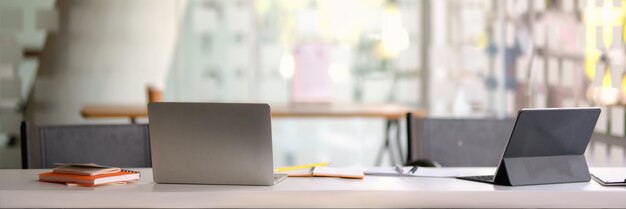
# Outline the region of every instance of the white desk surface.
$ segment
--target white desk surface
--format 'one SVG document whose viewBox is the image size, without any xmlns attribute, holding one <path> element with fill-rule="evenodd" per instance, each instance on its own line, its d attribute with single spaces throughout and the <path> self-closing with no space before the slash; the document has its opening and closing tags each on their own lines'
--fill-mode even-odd
<svg viewBox="0 0 626 209">
<path fill-rule="evenodd" d="M 354 207 L 381 208 L 398 207 L 411 208 L 415 207 L 426 208 L 577 208 L 626 208 L 626 187 L 604 187 L 594 182 L 515 187 L 495 186 L 489 184 L 444 178 L 367 176 L 362 180 L 331 178 L 289 178 L 274 186 L 238 186 L 155 184 L 152 180 L 151 169 L 136 169 L 142 172 L 142 179 L 137 183 L 119 186 L 87 187 L 71 187 L 60 184 L 37 182 L 37 174 L 47 170 L 0 170 L 0 208 L 95 208 L 191 208 L 236 207 L 240 208 L 253 207 L 271 208 L 292 207 Z M 465 175 L 490 174 L 495 168 L 447 168 L 458 169 Z M 591 168 L 595 170 L 609 169 L 626 174 L 626 168 Z"/>
</svg>

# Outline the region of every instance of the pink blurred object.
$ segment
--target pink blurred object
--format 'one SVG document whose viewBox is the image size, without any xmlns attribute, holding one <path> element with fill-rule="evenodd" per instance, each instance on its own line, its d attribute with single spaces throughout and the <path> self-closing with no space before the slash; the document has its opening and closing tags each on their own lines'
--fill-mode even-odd
<svg viewBox="0 0 626 209">
<path fill-rule="evenodd" d="M 322 43 L 301 43 L 296 46 L 294 50 L 295 70 L 293 79 L 292 94 L 291 102 L 296 103 L 330 103 L 332 100 L 332 81 L 329 75 L 328 71 L 331 61 L 331 48 L 329 45 Z"/>
</svg>

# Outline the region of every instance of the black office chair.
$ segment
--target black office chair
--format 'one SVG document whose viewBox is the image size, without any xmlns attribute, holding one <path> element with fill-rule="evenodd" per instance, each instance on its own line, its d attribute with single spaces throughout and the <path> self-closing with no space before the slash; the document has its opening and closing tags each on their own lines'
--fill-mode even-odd
<svg viewBox="0 0 626 209">
<path fill-rule="evenodd" d="M 454 119 L 432 118 L 414 118 L 412 114 L 407 113 L 408 149 L 407 160 L 405 165 L 410 166 L 416 165 L 420 166 L 469 167 L 493 167 L 497 166 L 510 135 L 510 133 L 514 125 L 514 119 L 509 118 L 505 119 Z"/>
<path fill-rule="evenodd" d="M 35 127 L 22 121 L 21 130 L 22 168 L 51 168 L 56 167 L 53 163 L 94 163 L 104 165 L 119 167 L 151 167 L 151 159 L 149 139 L 149 130 L 147 124 L 103 125 L 68 125 Z"/>
</svg>

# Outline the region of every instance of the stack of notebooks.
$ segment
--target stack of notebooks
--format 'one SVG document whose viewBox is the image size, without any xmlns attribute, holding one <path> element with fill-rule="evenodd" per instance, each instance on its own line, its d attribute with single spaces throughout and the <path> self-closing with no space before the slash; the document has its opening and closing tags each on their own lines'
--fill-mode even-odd
<svg viewBox="0 0 626 209">
<path fill-rule="evenodd" d="M 46 182 L 64 183 L 68 185 L 91 186 L 95 186 L 111 184 L 124 184 L 128 182 L 135 181 L 140 178 L 140 173 L 135 171 L 125 170 L 119 168 L 103 166 L 91 163 L 87 164 L 79 164 L 73 163 L 71 164 L 56 164 L 61 166 L 52 170 L 54 171 L 39 174 L 39 180 Z"/>
</svg>

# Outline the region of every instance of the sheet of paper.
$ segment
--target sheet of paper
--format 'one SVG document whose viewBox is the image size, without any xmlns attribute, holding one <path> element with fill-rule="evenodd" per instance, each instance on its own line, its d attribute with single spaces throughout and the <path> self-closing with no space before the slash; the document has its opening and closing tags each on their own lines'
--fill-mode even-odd
<svg viewBox="0 0 626 209">
<path fill-rule="evenodd" d="M 459 172 L 455 170 L 446 169 L 438 168 L 423 167 L 419 167 L 416 172 L 412 174 L 413 176 L 424 177 L 457 177 L 459 176 Z"/>
<path fill-rule="evenodd" d="M 365 175 L 370 175 L 397 176 L 401 174 L 396 171 L 395 167 L 371 167 L 373 168 L 368 168 L 364 171 Z M 409 171 L 405 169 L 407 168 L 410 170 L 411 167 L 404 167 L 405 171 Z"/>
<path fill-rule="evenodd" d="M 408 174 L 412 167 L 403 167 L 403 174 L 398 173 L 394 167 L 372 167 L 374 168 L 369 168 L 365 170 L 365 175 L 380 175 L 395 176 L 399 176 L 403 175 L 405 176 L 428 177 L 458 177 L 460 173 L 458 171 L 440 168 L 420 167 L 412 174 Z"/>
<path fill-rule="evenodd" d="M 591 173 L 597 178 L 598 178 L 603 181 L 608 183 L 615 182 L 625 182 L 626 178 L 626 174 L 625 173 L 617 172 L 599 172 L 598 171 Z"/>
<path fill-rule="evenodd" d="M 110 168 L 110 166 L 104 166 L 93 163 L 54 163 L 54 165 L 65 166 L 76 166 L 85 167 L 102 168 Z"/>
</svg>

